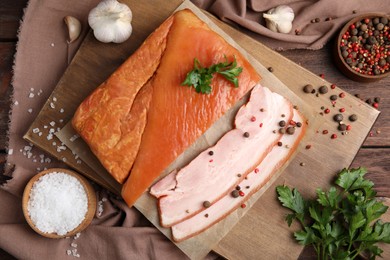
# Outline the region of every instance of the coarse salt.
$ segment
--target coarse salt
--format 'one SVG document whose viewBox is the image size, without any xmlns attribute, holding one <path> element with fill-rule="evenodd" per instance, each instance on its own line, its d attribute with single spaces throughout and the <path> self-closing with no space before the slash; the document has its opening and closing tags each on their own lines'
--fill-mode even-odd
<svg viewBox="0 0 390 260">
<path fill-rule="evenodd" d="M 30 217 L 34 225 L 41 231 L 45 233 L 56 233 L 59 235 L 64 235 L 70 231 L 74 230 L 84 220 L 88 207 L 88 201 L 86 191 L 78 179 L 63 172 L 54 172 L 42 176 L 35 182 L 31 190 L 27 208 Z"/>
</svg>

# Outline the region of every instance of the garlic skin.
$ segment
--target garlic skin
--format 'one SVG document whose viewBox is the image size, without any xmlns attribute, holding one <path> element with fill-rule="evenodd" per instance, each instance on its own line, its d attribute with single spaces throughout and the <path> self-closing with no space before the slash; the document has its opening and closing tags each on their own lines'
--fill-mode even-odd
<svg viewBox="0 0 390 260">
<path fill-rule="evenodd" d="M 127 40 L 130 36 L 132 32 L 132 28 L 131 24 L 132 18 L 132 12 L 130 8 L 125 4 L 120 3 L 116 0 L 104 0 L 91 10 L 88 17 L 88 22 L 90 26 L 93 30 L 95 38 L 102 42 L 107 43 L 112 42 L 117 43 L 121 43 Z"/>
<path fill-rule="evenodd" d="M 292 27 L 292 20 L 293 22 L 295 16 L 294 13 L 293 9 L 286 5 L 281 5 L 271 9 L 266 13 L 262 15 L 265 19 L 267 28 L 274 32 L 284 33 L 288 33 L 291 31 Z"/>
<path fill-rule="evenodd" d="M 69 38 L 67 42 L 69 44 L 77 40 L 80 35 L 81 31 L 81 25 L 80 21 L 76 18 L 72 16 L 66 16 L 65 18 L 64 16 L 64 21 L 68 29 L 68 32 Z"/>
</svg>

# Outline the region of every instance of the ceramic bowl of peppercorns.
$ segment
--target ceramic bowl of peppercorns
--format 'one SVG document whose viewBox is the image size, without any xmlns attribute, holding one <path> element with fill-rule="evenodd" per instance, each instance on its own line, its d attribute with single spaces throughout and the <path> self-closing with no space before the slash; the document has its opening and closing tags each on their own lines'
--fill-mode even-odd
<svg viewBox="0 0 390 260">
<path fill-rule="evenodd" d="M 376 81 L 388 76 L 390 73 L 390 17 L 386 14 L 370 13 L 356 17 L 347 23 L 341 30 L 336 42 L 335 58 L 337 66 L 347 76 L 353 80 L 361 82 L 371 82 Z"/>
</svg>

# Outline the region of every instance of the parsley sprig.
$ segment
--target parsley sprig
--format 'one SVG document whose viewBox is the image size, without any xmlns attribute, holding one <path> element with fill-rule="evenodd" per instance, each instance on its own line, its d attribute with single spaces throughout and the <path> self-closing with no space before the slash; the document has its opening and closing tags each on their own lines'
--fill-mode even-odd
<svg viewBox="0 0 390 260">
<path fill-rule="evenodd" d="M 233 83 L 236 88 L 239 86 L 238 79 L 237 78 L 242 71 L 242 67 L 237 67 L 237 63 L 235 57 L 233 62 L 229 62 L 225 55 L 225 62 L 218 63 L 211 66 L 207 68 L 202 66 L 197 58 L 194 59 L 194 69 L 187 73 L 185 80 L 180 84 L 184 86 L 194 87 L 197 93 L 202 93 L 207 94 L 211 93 L 212 88 L 211 83 L 214 73 L 217 73 L 223 76 L 224 78 Z"/>
<path fill-rule="evenodd" d="M 286 220 L 289 226 L 296 220 L 300 223 L 303 229 L 294 233 L 296 240 L 303 245 L 313 245 L 317 253 L 317 258 L 322 260 L 329 259 L 354 259 L 363 252 L 367 253 L 371 259 L 375 259 L 376 256 L 380 256 L 383 251 L 375 244 L 378 242 L 390 243 L 390 222 L 384 224 L 379 218 L 387 211 L 388 207 L 375 199 L 376 192 L 372 189 L 374 184 L 370 181 L 364 178 L 366 171 L 363 167 L 357 169 L 343 170 L 339 173 L 335 183 L 338 187 L 331 187 L 327 192 L 317 188 L 317 200 L 305 200 L 295 188 L 291 190 L 288 186 L 278 186 L 276 190 L 278 194 L 278 198 L 284 207 L 289 208 L 293 213 L 287 215 Z"/>
</svg>

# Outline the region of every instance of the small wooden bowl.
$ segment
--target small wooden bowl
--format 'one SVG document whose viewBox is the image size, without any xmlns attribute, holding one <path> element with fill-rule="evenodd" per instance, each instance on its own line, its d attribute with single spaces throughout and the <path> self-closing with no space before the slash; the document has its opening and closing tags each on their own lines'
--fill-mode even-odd
<svg viewBox="0 0 390 260">
<path fill-rule="evenodd" d="M 27 222 L 34 231 L 39 234 L 46 237 L 51 238 L 58 238 L 69 237 L 74 235 L 80 232 L 86 228 L 91 222 L 95 214 L 96 210 L 96 197 L 94 189 L 86 179 L 77 173 L 67 169 L 57 168 L 52 168 L 41 172 L 36 175 L 29 181 L 24 190 L 22 201 L 22 205 L 23 213 Z M 84 188 L 87 194 L 88 202 L 88 207 L 87 212 L 83 221 L 73 230 L 64 235 L 59 235 L 56 233 L 47 233 L 43 232 L 36 227 L 32 221 L 29 215 L 27 207 L 30 196 L 30 193 L 34 183 L 42 176 L 54 172 L 59 172 L 68 174 L 78 179 Z"/>
<path fill-rule="evenodd" d="M 344 34 L 350 27 L 353 24 L 366 18 L 372 19 L 373 18 L 380 17 L 378 18 L 384 17 L 388 18 L 390 22 L 390 16 L 383 13 L 368 13 L 366 14 L 360 15 L 354 18 L 347 23 L 341 30 L 338 36 L 334 45 L 334 51 L 333 51 L 335 63 L 342 73 L 351 79 L 355 81 L 362 82 L 374 82 L 389 76 L 390 71 L 377 75 L 368 75 L 357 72 L 350 67 L 346 62 L 343 57 L 341 53 L 340 46 L 341 41 Z"/>
</svg>

